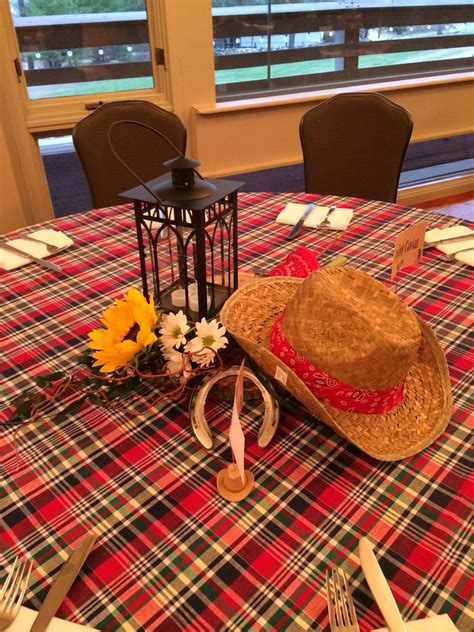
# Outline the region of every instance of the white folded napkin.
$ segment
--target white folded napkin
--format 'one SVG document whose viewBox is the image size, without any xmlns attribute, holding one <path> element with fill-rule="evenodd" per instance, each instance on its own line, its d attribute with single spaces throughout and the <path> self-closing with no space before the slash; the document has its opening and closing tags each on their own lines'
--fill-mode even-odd
<svg viewBox="0 0 474 632">
<path fill-rule="evenodd" d="M 353 216 L 354 211 L 346 208 L 336 208 L 331 214 L 327 222 L 324 226 L 329 229 L 336 230 L 346 230 Z M 276 218 L 276 222 L 288 225 L 295 225 L 301 217 L 308 204 L 288 203 Z M 305 219 L 303 226 L 311 228 L 317 228 L 325 219 L 328 214 L 330 207 L 326 206 L 315 206 Z"/>
<path fill-rule="evenodd" d="M 469 266 L 474 267 L 474 245 L 473 248 L 464 252 L 460 253 L 457 253 L 454 255 L 455 259 L 462 263 L 464 263 Z"/>
<path fill-rule="evenodd" d="M 30 629 L 38 613 L 34 610 L 21 606 L 19 614 L 8 629 L 8 632 L 24 632 Z M 89 630 L 90 631 L 97 631 L 97 629 L 70 622 L 56 617 L 54 617 L 46 628 L 46 632 L 76 632 Z"/>
<path fill-rule="evenodd" d="M 38 239 L 45 242 L 50 245 L 55 246 L 62 250 L 73 244 L 73 242 L 68 236 L 61 232 L 51 229 L 40 229 L 27 235 Z M 24 252 L 40 258 L 46 258 L 54 253 L 48 252 L 47 246 L 38 242 L 38 243 L 19 237 L 19 238 L 7 241 L 6 244 L 14 247 Z M 20 255 L 4 249 L 0 245 L 0 267 L 8 271 L 15 269 L 32 262 L 29 258 Z"/>
<path fill-rule="evenodd" d="M 445 239 L 464 236 L 472 234 L 472 239 L 456 242 L 458 243 L 448 243 L 436 246 L 437 249 L 446 254 L 454 256 L 455 259 L 470 266 L 474 266 L 474 231 L 468 227 L 460 226 L 454 226 L 443 229 L 436 228 L 426 232 L 425 237 L 425 243 L 428 244 L 434 243 L 440 240 Z M 457 252 L 462 250 L 464 252 Z"/>
<path fill-rule="evenodd" d="M 447 614 L 432 616 L 422 619 L 406 622 L 404 622 L 408 632 L 458 632 L 458 630 L 453 623 Z M 384 627 L 373 631 L 374 632 L 389 632 L 389 628 Z"/>
</svg>

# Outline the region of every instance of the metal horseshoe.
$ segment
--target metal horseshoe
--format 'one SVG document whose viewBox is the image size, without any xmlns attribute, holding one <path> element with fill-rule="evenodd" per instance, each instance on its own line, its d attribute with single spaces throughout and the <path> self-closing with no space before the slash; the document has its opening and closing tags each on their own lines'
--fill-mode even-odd
<svg viewBox="0 0 474 632">
<path fill-rule="evenodd" d="M 240 366 L 234 366 L 230 368 L 212 375 L 204 379 L 202 383 L 193 391 L 189 403 L 189 412 L 193 433 L 200 444 L 207 450 L 213 449 L 213 436 L 205 417 L 204 409 L 206 400 L 209 393 L 213 386 L 221 380 L 230 376 L 237 376 Z M 253 382 L 257 387 L 261 393 L 264 405 L 264 416 L 258 434 L 257 442 L 259 447 L 263 448 L 267 447 L 277 430 L 280 414 L 278 402 L 269 392 L 255 375 L 249 368 L 244 367 L 243 373 L 245 378 Z"/>
</svg>

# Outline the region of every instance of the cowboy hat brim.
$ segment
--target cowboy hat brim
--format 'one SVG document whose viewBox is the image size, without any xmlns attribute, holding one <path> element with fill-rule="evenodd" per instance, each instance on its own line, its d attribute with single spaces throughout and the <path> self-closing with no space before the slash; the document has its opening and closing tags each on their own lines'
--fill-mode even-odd
<svg viewBox="0 0 474 632">
<path fill-rule="evenodd" d="M 271 328 L 304 279 L 285 277 L 270 277 L 258 280 L 236 291 L 225 303 L 220 313 L 220 320 L 228 332 L 251 357 L 266 375 L 277 380 L 314 415 L 364 452 L 377 459 L 385 461 L 396 461 L 418 453 L 432 443 L 445 429 L 450 418 L 452 405 L 449 375 L 446 360 L 438 341 L 426 323 L 418 317 L 422 339 L 417 359 L 410 369 L 406 379 L 403 402 L 386 414 L 363 414 L 339 410 L 317 398 L 291 369 L 271 352 L 269 340 Z"/>
</svg>

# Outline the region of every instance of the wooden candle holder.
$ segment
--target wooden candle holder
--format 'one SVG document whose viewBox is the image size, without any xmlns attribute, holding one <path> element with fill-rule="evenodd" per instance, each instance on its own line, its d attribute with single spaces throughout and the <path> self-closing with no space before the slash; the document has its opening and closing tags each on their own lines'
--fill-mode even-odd
<svg viewBox="0 0 474 632">
<path fill-rule="evenodd" d="M 224 469 L 217 474 L 217 488 L 220 495 L 227 500 L 232 501 L 239 501 L 245 498 L 250 493 L 253 488 L 254 482 L 254 477 L 251 471 L 245 470 L 246 481 L 244 485 L 235 463 L 231 463 Z"/>
</svg>

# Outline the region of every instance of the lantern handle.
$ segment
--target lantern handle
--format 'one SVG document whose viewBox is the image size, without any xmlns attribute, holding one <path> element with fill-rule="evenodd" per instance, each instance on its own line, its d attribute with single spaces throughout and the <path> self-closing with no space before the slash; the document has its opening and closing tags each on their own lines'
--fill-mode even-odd
<svg viewBox="0 0 474 632">
<path fill-rule="evenodd" d="M 123 159 L 116 150 L 113 144 L 111 136 L 112 130 L 117 126 L 121 124 L 131 124 L 139 126 L 149 130 L 161 137 L 170 147 L 176 151 L 179 157 L 184 158 L 185 156 L 167 136 L 155 128 L 141 122 L 127 119 L 123 119 L 114 122 L 108 127 L 107 134 L 108 143 L 113 155 L 132 176 L 138 181 L 159 204 L 163 204 L 163 202 L 149 186 L 143 180 Z M 203 180 L 205 179 L 195 170 L 193 171 Z"/>
</svg>

